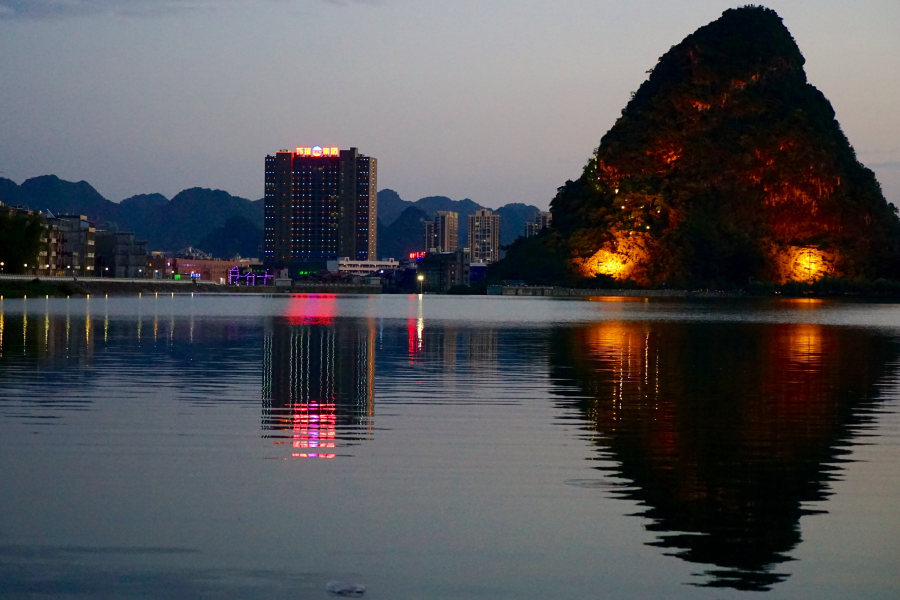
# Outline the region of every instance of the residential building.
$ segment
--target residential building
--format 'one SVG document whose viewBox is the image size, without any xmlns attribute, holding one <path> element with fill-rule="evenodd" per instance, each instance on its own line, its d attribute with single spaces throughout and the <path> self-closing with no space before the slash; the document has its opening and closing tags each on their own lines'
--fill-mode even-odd
<svg viewBox="0 0 900 600">
<path fill-rule="evenodd" d="M 62 254 L 57 256 L 56 269 L 61 273 L 67 275 L 96 276 L 95 269 L 95 238 L 96 230 L 94 224 L 88 221 L 85 215 L 58 215 L 47 219 L 47 224 L 57 229 L 59 238 L 58 245 Z"/>
<path fill-rule="evenodd" d="M 321 263 L 343 257 L 359 260 L 373 260 L 377 258 L 377 160 L 359 153 L 358 149 L 341 150 L 337 148 L 314 146 L 281 151 L 265 159 L 264 242 L 264 260 L 266 264 L 283 267 L 299 263 Z"/>
<path fill-rule="evenodd" d="M 425 243 L 424 248 L 426 252 L 456 252 L 458 243 L 458 213 L 450 211 L 436 211 L 432 219 L 425 222 Z"/>
<path fill-rule="evenodd" d="M 101 231 L 96 234 L 96 275 L 102 277 L 127 278 L 141 278 L 151 276 L 152 270 L 147 267 L 148 254 L 146 241 L 137 240 L 134 233 L 124 232 Z"/>
<path fill-rule="evenodd" d="M 32 275 L 58 275 L 57 259 L 62 253 L 62 239 L 60 233 L 56 227 L 47 223 L 47 215 L 18 206 L 10 206 L 0 201 L 0 219 L 13 219 L 20 220 L 20 226 L 24 227 L 39 226 L 40 243 L 35 256 L 22 254 L 20 258 L 24 258 L 23 263 L 14 265 L 0 260 L 0 271 L 7 273 L 22 273 Z M 10 260 L 7 255 L 6 260 Z"/>
<path fill-rule="evenodd" d="M 471 252 L 471 259 L 474 261 L 488 263 L 495 262 L 500 259 L 500 216 L 487 209 L 481 209 L 468 216 L 468 247 Z"/>
<path fill-rule="evenodd" d="M 418 274 L 424 278 L 422 283 L 424 291 L 437 292 L 445 292 L 455 286 L 470 284 L 470 269 L 471 257 L 469 249 L 461 249 L 454 252 L 442 253 L 428 253 L 418 264 Z"/>
<path fill-rule="evenodd" d="M 49 275 L 61 275 L 59 261 L 64 251 L 64 242 L 63 237 L 57 227 L 45 222 L 43 236 L 41 239 L 43 246 L 39 251 L 37 267 L 37 274 L 46 276 Z"/>
<path fill-rule="evenodd" d="M 552 220 L 552 214 L 548 211 L 540 211 L 532 221 L 526 221 L 524 229 L 525 238 L 537 235 L 540 231 L 549 227 Z"/>
</svg>

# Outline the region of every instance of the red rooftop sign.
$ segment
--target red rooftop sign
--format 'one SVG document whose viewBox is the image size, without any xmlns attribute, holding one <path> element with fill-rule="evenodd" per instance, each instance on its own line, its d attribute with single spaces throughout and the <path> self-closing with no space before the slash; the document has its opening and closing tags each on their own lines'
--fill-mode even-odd
<svg viewBox="0 0 900 600">
<path fill-rule="evenodd" d="M 295 154 L 302 157 L 339 157 L 339 148 L 333 147 L 327 147 L 315 146 L 313 147 L 297 147 Z"/>
</svg>

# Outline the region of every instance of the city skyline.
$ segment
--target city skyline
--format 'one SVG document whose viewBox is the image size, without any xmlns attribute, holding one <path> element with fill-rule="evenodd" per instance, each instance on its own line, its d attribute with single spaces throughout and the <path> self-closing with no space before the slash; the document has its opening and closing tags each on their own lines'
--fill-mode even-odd
<svg viewBox="0 0 900 600">
<path fill-rule="evenodd" d="M 515 201 L 546 208 L 557 187 L 580 174 L 582 167 L 658 57 L 701 22 L 711 21 L 736 2 L 673 2 L 665 5 L 569 2 L 551 10 L 539 3 L 437 6 L 391 2 L 357 2 L 339 6 L 323 2 L 169 2 L 162 8 L 148 1 L 84 0 L 70 3 L 0 0 L 0 77 L 18 83 L 0 93 L 0 107 L 8 117 L 1 122 L 0 175 L 18 181 L 52 172 L 65 180 L 89 180 L 104 196 L 117 200 L 141 193 L 159 192 L 169 197 L 185 187 L 209 187 L 252 199 L 263 197 L 256 156 L 312 138 L 341 148 L 356 144 L 382 160 L 381 189 L 392 188 L 407 200 L 433 195 L 471 199 L 491 209 Z M 900 17 L 900 6 L 887 2 L 809 4 L 784 0 L 765 3 L 778 12 L 804 52 L 809 79 L 832 103 L 841 126 L 863 162 L 875 171 L 889 201 L 900 202 L 900 149 L 892 134 L 900 128 L 900 116 L 892 109 L 900 99 L 900 46 L 891 29 Z M 291 78 L 271 76 L 290 61 Z M 279 99 L 296 97 L 303 111 Z M 297 56 L 290 52 L 275 53 L 281 47 L 296 47 Z M 264 58 L 276 66 L 259 70 Z"/>
</svg>

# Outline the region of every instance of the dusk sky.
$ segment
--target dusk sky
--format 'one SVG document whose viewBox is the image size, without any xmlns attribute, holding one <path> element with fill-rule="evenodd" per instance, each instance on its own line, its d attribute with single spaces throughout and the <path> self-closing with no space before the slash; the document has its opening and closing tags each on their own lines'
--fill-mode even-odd
<svg viewBox="0 0 900 600">
<path fill-rule="evenodd" d="M 160 192 L 170 197 L 186 187 L 209 187 L 256 200 L 262 196 L 264 156 L 280 149 L 316 145 L 355 147 L 379 160 L 379 189 L 394 188 L 407 201 L 430 195 L 469 198 L 490 208 L 517 201 L 546 208 L 561 183 L 576 178 L 600 140 L 663 52 L 737 3 L 726 1 L 484 1 L 423 2 L 403 0 L 0 0 L 0 175 L 16 181 L 51 173 L 68 180 L 86 180 L 114 202 L 139 193 Z M 841 126 L 863 162 L 875 171 L 888 200 L 900 205 L 900 7 L 897 0 L 774 0 L 764 4 L 777 11 L 805 54 L 808 79 L 832 102 Z"/>
</svg>

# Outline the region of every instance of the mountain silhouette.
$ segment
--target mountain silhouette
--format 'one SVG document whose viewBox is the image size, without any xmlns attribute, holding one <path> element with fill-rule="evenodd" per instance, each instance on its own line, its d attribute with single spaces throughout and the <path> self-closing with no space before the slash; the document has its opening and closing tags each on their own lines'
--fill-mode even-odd
<svg viewBox="0 0 900 600">
<path fill-rule="evenodd" d="M 139 239 L 147 240 L 151 250 L 175 251 L 188 246 L 199 246 L 199 242 L 211 232 L 223 226 L 230 217 L 241 217 L 262 228 L 262 205 L 231 195 L 224 191 L 195 188 L 182 191 L 170 200 L 159 194 L 136 195 L 117 204 L 105 198 L 85 181 L 67 182 L 52 174 L 26 180 L 19 186 L 10 180 L 0 178 L 0 201 L 41 211 L 50 211 L 55 214 L 84 214 L 100 228 L 134 232 Z"/>
<path fill-rule="evenodd" d="M 217 257 L 228 258 L 236 251 L 242 255 L 252 247 L 257 247 L 246 224 L 240 234 L 227 233 L 226 221 L 233 218 L 243 219 L 262 229 L 264 203 L 262 199 L 251 201 L 220 190 L 193 188 L 183 190 L 170 199 L 159 193 L 135 195 L 116 203 L 105 198 L 86 181 L 70 182 L 51 174 L 26 180 L 20 186 L 8 179 L 0 178 L 0 200 L 6 204 L 59 214 L 84 214 L 100 228 L 134 232 L 139 239 L 148 241 L 149 249 L 173 252 L 189 246 L 194 246 Z M 403 201 L 395 191 L 387 189 L 378 192 L 379 243 L 378 257 L 404 258 L 410 252 L 424 250 L 424 220 L 440 209 L 459 213 L 459 243 L 462 248 L 467 242 L 467 215 L 484 207 L 468 199 L 455 200 L 442 196 L 425 197 L 415 202 Z M 514 202 L 495 210 L 501 217 L 501 244 L 509 244 L 523 233 L 525 220 L 532 220 L 538 211 L 537 207 Z"/>
<path fill-rule="evenodd" d="M 458 213 L 458 239 L 460 248 L 465 247 L 468 242 L 468 216 L 478 210 L 487 208 L 469 199 L 453 200 L 444 196 L 431 196 L 422 198 L 414 202 L 402 200 L 395 190 L 385 189 L 378 192 L 378 217 L 384 226 L 391 226 L 407 208 L 414 207 L 424 212 L 427 218 L 431 218 L 436 211 L 452 211 Z M 521 203 L 511 203 L 492 210 L 500 216 L 500 241 L 503 246 L 509 244 L 524 234 L 524 222 L 533 220 L 539 211 L 538 207 Z M 416 250 L 424 250 L 424 228 L 421 229 L 419 246 Z M 403 237 L 412 238 L 412 232 L 406 232 Z M 383 252 L 379 247 L 379 256 L 389 256 Z"/>
</svg>

